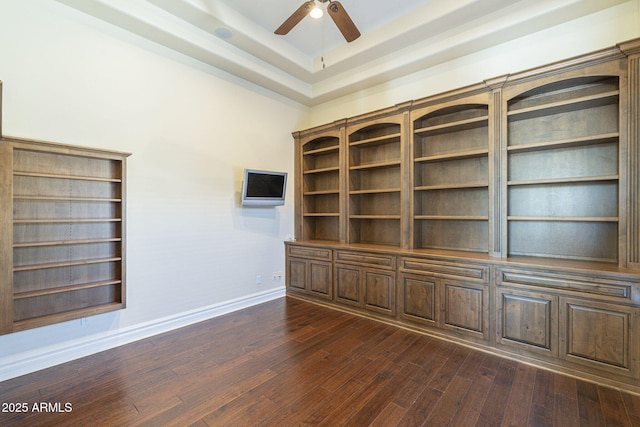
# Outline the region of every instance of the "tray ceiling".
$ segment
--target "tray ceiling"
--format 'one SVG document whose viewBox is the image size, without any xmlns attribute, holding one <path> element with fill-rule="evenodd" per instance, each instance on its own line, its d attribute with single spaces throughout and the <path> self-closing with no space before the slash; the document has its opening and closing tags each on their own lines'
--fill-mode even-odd
<svg viewBox="0 0 640 427">
<path fill-rule="evenodd" d="M 418 0 L 340 0 L 362 33 L 361 37 L 348 44 L 327 15 L 319 20 L 306 17 L 285 36 L 274 35 L 273 31 L 305 0 L 56 0 L 61 3 L 301 103 L 311 106 L 369 87 L 532 33 L 533 33 L 630 0 Z"/>
</svg>

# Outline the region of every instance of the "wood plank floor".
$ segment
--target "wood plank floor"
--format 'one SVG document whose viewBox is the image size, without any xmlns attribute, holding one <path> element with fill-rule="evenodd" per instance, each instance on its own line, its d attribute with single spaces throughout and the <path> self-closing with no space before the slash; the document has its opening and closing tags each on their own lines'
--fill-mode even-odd
<svg viewBox="0 0 640 427">
<path fill-rule="evenodd" d="M 0 426 L 170 426 L 312 426 L 590 426 L 640 426 L 640 397 L 528 366 L 380 323 L 289 298 L 277 300 L 41 371 L 0 383 L 0 403 L 6 411 L 11 403 L 27 403 L 28 411 L 21 413 L 0 412 Z M 59 412 L 38 412 L 33 409 L 37 408 Z"/>
</svg>

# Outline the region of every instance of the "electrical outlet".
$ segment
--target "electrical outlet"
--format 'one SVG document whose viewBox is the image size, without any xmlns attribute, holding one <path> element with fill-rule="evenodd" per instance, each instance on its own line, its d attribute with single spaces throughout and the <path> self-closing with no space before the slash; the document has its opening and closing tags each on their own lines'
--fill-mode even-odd
<svg viewBox="0 0 640 427">
<path fill-rule="evenodd" d="M 263 282 L 262 281 L 261 275 L 257 275 L 256 278 L 256 284 L 259 285 Z"/>
<path fill-rule="evenodd" d="M 88 317 L 84 317 L 80 319 L 81 326 L 85 326 L 89 323 L 89 319 Z"/>
<path fill-rule="evenodd" d="M 272 281 L 276 282 L 280 282 L 281 280 L 283 275 L 282 272 L 273 272 L 272 275 Z"/>
</svg>

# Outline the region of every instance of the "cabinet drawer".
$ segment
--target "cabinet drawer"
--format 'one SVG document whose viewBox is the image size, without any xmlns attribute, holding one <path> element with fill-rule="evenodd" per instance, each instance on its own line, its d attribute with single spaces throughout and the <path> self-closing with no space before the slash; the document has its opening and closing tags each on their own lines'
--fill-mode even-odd
<svg viewBox="0 0 640 427">
<path fill-rule="evenodd" d="M 605 298 L 611 300 L 631 300 L 633 284 L 631 283 L 590 276 L 560 273 L 531 271 L 506 269 L 498 269 L 497 273 L 496 282 L 498 285 L 507 284 L 510 286 L 528 287 L 532 286 L 546 288 L 550 290 L 562 291 L 564 293 L 574 293 L 582 296 L 586 296 L 590 295 L 599 299 Z"/>
<path fill-rule="evenodd" d="M 292 246 L 288 246 L 288 255 L 292 257 L 307 258 L 311 258 L 320 260 L 331 261 L 332 253 L 332 249 L 316 248 L 312 247 Z"/>
<path fill-rule="evenodd" d="M 369 266 L 378 268 L 395 269 L 395 257 L 390 255 L 365 253 L 360 252 L 342 251 L 335 251 L 335 261 L 340 263 L 360 265 L 361 266 Z"/>
<path fill-rule="evenodd" d="M 476 279 L 486 283 L 489 279 L 489 266 L 455 263 L 436 260 L 412 258 L 400 258 L 400 268 L 402 271 L 418 273 L 429 273 L 438 276 L 449 276 L 468 279 Z"/>
</svg>

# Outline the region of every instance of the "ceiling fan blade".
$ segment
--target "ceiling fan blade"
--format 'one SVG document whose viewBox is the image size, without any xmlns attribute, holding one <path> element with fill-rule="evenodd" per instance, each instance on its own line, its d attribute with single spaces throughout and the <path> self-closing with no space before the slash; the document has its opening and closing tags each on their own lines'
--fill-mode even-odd
<svg viewBox="0 0 640 427">
<path fill-rule="evenodd" d="M 285 35 L 307 15 L 308 15 L 315 5 L 315 1 L 311 0 L 304 3 L 288 18 L 276 29 L 274 33 L 280 35 Z"/>
<path fill-rule="evenodd" d="M 358 38 L 361 34 L 340 2 L 336 1 L 330 1 L 327 11 L 346 40 L 350 42 Z"/>
</svg>

